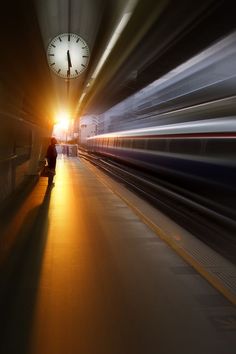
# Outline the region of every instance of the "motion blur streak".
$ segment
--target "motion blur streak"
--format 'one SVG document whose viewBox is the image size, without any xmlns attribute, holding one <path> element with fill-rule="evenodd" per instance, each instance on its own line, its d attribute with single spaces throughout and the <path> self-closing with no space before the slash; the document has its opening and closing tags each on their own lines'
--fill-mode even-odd
<svg viewBox="0 0 236 354">
<path fill-rule="evenodd" d="M 236 89 L 236 77 L 235 73 L 236 51 L 236 32 L 233 33 L 219 41 L 199 54 L 152 83 L 145 88 L 108 110 L 100 116 L 100 122 L 104 122 L 104 130 L 100 133 L 153 126 L 185 122 L 221 117 L 222 118 L 235 115 Z"/>
</svg>

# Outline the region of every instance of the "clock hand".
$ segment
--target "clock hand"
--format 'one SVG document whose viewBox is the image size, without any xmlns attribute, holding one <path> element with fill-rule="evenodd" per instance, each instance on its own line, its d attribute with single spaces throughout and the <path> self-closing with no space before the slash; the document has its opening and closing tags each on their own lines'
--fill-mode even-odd
<svg viewBox="0 0 236 354">
<path fill-rule="evenodd" d="M 72 68 L 72 65 L 70 55 L 69 50 L 67 50 L 67 56 L 68 64 L 68 68 L 69 70 L 71 66 Z"/>
<path fill-rule="evenodd" d="M 70 75 L 70 68 L 72 67 L 70 55 L 69 50 L 67 50 L 67 57 L 68 65 L 67 76 L 69 79 Z"/>
</svg>

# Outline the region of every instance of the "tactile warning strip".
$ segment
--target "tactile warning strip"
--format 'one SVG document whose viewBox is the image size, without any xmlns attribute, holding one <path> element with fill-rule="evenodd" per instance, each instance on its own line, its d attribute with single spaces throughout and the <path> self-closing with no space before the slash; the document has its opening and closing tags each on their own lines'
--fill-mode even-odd
<svg viewBox="0 0 236 354">
<path fill-rule="evenodd" d="M 198 242 L 193 243 L 192 241 L 191 243 L 183 246 L 183 248 L 199 261 L 205 266 L 208 267 L 218 267 L 219 265 L 220 258 L 218 254 L 208 247 L 202 247 L 202 244 Z M 221 263 L 225 263 L 225 261 L 222 257 Z M 185 239 L 184 242 L 186 241 Z"/>
<path fill-rule="evenodd" d="M 221 279 L 222 279 L 225 284 L 236 294 L 236 277 L 234 273 L 233 275 L 233 271 L 232 269 L 228 269 L 224 270 L 220 269 L 222 270 L 211 270 L 213 274 L 214 274 Z"/>
<path fill-rule="evenodd" d="M 182 240 L 182 245 L 183 249 L 190 255 L 210 273 L 215 277 L 222 281 L 227 288 L 236 296 L 236 276 L 235 267 L 212 249 L 206 245 L 202 244 L 202 242 L 196 239 L 195 242 L 187 242 L 186 240 Z"/>
</svg>

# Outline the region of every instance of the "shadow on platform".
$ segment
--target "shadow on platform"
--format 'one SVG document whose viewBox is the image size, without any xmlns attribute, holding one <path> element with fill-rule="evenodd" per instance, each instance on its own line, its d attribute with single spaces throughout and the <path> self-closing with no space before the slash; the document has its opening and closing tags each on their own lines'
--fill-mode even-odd
<svg viewBox="0 0 236 354">
<path fill-rule="evenodd" d="M 47 240 L 48 229 L 49 223 L 48 214 L 51 192 L 51 188 L 46 188 L 42 203 L 28 211 L 15 238 L 15 244 L 7 258 L 1 265 L 0 282 L 1 287 L 0 298 L 0 309 L 1 315 L 0 328 L 1 332 L 0 337 L 0 352 L 6 354 L 25 354 L 30 352 L 29 348 L 34 315 L 41 270 L 42 261 Z"/>
</svg>

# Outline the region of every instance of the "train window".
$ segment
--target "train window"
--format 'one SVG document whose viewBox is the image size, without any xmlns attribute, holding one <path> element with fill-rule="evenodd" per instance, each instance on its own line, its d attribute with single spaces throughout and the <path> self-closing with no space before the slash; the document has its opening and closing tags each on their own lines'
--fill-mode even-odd
<svg viewBox="0 0 236 354">
<path fill-rule="evenodd" d="M 120 147 L 124 147 L 124 139 L 120 138 L 119 140 L 120 144 Z"/>
<path fill-rule="evenodd" d="M 121 146 L 121 142 L 120 138 L 117 138 L 116 142 L 116 146 L 119 147 Z"/>
<path fill-rule="evenodd" d="M 169 151 L 175 153 L 180 153 L 194 155 L 199 155 L 201 152 L 201 140 L 199 139 L 191 139 L 187 138 L 185 139 L 172 139 L 170 142 L 170 144 Z"/>
<path fill-rule="evenodd" d="M 129 148 L 130 147 L 132 142 L 131 139 L 127 138 L 125 138 L 121 140 L 121 146 L 127 148 Z"/>
<path fill-rule="evenodd" d="M 221 138 L 223 139 L 209 139 L 206 144 L 206 154 L 209 155 L 216 156 L 220 156 L 224 155 L 225 157 L 230 156 L 236 156 L 236 139 L 225 139 Z"/>
<path fill-rule="evenodd" d="M 133 148 L 138 149 L 145 149 L 145 140 L 140 138 L 136 138 L 138 139 L 133 139 L 132 146 Z"/>
<path fill-rule="evenodd" d="M 157 139 L 148 139 L 148 149 L 151 150 L 156 150 L 156 145 Z"/>
<path fill-rule="evenodd" d="M 122 147 L 127 147 L 128 145 L 128 139 L 122 139 L 121 144 Z"/>
<path fill-rule="evenodd" d="M 127 145 L 128 148 L 131 148 L 132 146 L 133 139 L 129 139 L 131 138 L 127 139 L 128 140 Z"/>
<path fill-rule="evenodd" d="M 157 151 L 166 151 L 167 149 L 167 143 L 166 139 L 161 139 L 151 138 L 146 141 L 147 143 L 147 149 Z"/>
<path fill-rule="evenodd" d="M 109 138 L 109 146 L 112 146 L 110 147 L 114 146 L 114 138 Z"/>
<path fill-rule="evenodd" d="M 132 144 L 132 148 L 138 149 L 139 148 L 138 143 L 139 142 L 138 139 L 133 139 Z"/>
</svg>

